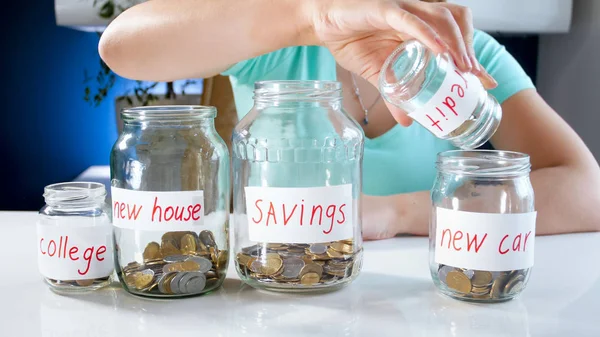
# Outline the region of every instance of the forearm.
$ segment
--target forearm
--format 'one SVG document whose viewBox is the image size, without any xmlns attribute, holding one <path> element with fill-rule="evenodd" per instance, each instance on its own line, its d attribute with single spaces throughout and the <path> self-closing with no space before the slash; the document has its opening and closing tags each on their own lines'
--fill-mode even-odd
<svg viewBox="0 0 600 337">
<path fill-rule="evenodd" d="M 311 1 L 281 0 L 152 0 L 132 7 L 117 17 L 107 28 L 101 38 L 99 49 L 102 58 L 116 73 L 124 77 L 140 80 L 169 81 L 186 78 L 204 78 L 217 74 L 236 62 L 289 46 L 313 44 L 314 40 L 308 13 Z"/>
</svg>

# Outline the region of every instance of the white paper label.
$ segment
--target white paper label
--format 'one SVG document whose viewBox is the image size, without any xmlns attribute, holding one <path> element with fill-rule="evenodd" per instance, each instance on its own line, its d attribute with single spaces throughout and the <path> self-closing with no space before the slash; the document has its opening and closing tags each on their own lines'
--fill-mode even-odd
<svg viewBox="0 0 600 337">
<path fill-rule="evenodd" d="M 94 221 L 94 219 L 79 219 L 80 226 L 59 226 L 51 224 L 46 224 L 42 221 L 37 224 L 38 265 L 40 273 L 45 277 L 57 280 L 75 280 L 92 279 L 106 277 L 112 274 L 114 268 L 112 231 L 112 227 L 108 221 L 104 224 L 93 226 L 85 226 L 85 221 Z"/>
<path fill-rule="evenodd" d="M 250 241 L 273 243 L 313 243 L 334 241 L 353 238 L 353 207 L 352 184 L 334 186 L 302 188 L 245 187 L 246 205 L 249 230 L 249 237 Z"/>
<path fill-rule="evenodd" d="M 434 95 L 422 108 L 417 111 L 410 113 L 410 117 L 417 121 L 435 135 L 440 138 L 445 136 L 456 129 L 471 116 L 478 103 L 481 93 L 484 89 L 479 79 L 471 73 L 462 73 L 456 69 L 452 62 L 449 62 L 447 74 L 442 84 L 439 89 Z"/>
<path fill-rule="evenodd" d="M 483 213 L 476 213 L 436 208 L 436 221 L 437 225 L 436 234 L 435 263 L 466 269 L 492 271 L 504 271 L 524 269 L 532 267 L 534 262 L 534 244 L 535 238 L 536 212 L 507 214 Z"/>
<path fill-rule="evenodd" d="M 169 192 L 135 191 L 111 187 L 113 225 L 120 228 L 163 231 L 184 230 L 193 230 L 197 226 L 202 226 L 204 219 L 203 191 L 181 191 Z"/>
</svg>

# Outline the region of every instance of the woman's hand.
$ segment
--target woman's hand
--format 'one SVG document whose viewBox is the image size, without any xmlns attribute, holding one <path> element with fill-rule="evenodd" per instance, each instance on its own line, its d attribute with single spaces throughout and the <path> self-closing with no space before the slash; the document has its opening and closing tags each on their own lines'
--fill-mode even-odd
<svg viewBox="0 0 600 337">
<path fill-rule="evenodd" d="M 483 68 L 476 59 L 473 47 L 473 30 L 471 13 L 469 8 L 453 4 L 395 0 L 330 0 L 328 1 L 316 1 L 312 14 L 314 33 L 317 40 L 329 49 L 342 67 L 361 76 L 377 87 L 380 70 L 387 57 L 395 50 L 402 41 L 413 38 L 420 41 L 436 53 L 450 52 L 460 70 L 465 72 L 470 71 L 480 78 L 485 87 L 492 88 L 496 86 L 495 81 Z M 413 121 L 397 108 L 387 105 L 399 124 L 407 126 Z"/>
</svg>

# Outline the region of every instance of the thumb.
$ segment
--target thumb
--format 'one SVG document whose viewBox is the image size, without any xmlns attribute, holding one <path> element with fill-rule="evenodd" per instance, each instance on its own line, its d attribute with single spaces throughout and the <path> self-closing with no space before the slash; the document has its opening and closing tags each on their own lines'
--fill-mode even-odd
<svg viewBox="0 0 600 337">
<path fill-rule="evenodd" d="M 388 109 L 396 121 L 401 125 L 405 127 L 407 127 L 411 125 L 413 121 L 413 119 L 407 115 L 405 111 L 386 101 L 385 103 Z"/>
</svg>

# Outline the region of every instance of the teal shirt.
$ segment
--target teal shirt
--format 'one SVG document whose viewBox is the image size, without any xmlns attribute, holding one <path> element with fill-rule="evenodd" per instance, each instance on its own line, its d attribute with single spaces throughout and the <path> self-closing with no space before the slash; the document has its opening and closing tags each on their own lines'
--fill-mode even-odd
<svg viewBox="0 0 600 337">
<path fill-rule="evenodd" d="M 387 195 L 427 190 L 431 190 L 436 174 L 435 164 L 437 153 L 455 148 L 448 141 L 439 139 L 417 123 L 413 123 L 410 127 L 396 126 L 381 136 L 372 139 L 365 138 L 363 166 L 363 192 L 370 195 Z M 222 74 L 230 77 L 238 113 L 240 120 L 253 107 L 254 82 L 264 80 L 336 80 L 336 61 L 326 48 L 315 46 L 303 46 L 286 48 L 237 63 Z M 474 48 L 479 62 L 498 81 L 498 87 L 489 92 L 501 103 L 519 91 L 534 87 L 531 80 L 518 63 L 494 38 L 482 31 L 476 31 L 474 37 Z"/>
</svg>

